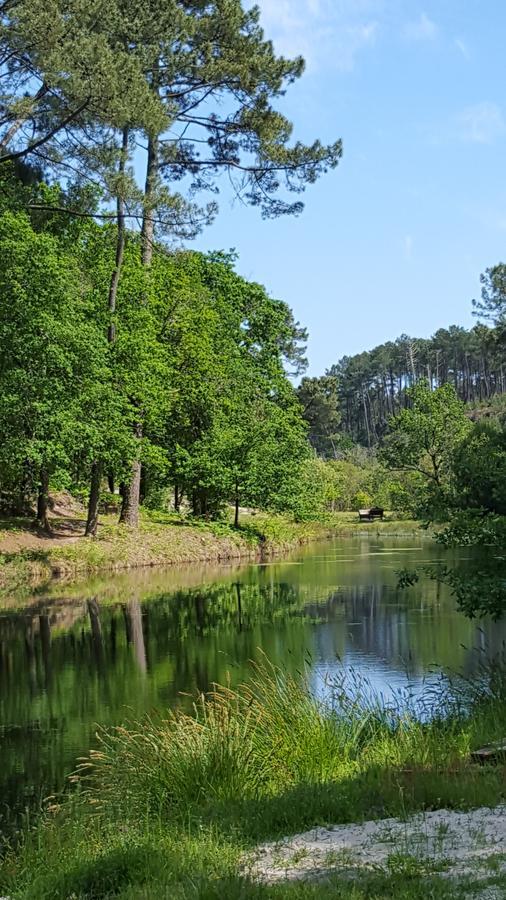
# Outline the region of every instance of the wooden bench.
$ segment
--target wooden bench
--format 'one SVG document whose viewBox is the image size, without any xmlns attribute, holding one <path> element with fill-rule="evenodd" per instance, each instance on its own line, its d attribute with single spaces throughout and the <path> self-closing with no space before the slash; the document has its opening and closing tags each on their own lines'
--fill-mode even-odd
<svg viewBox="0 0 506 900">
<path fill-rule="evenodd" d="M 360 522 L 361 521 L 372 521 L 376 519 L 384 519 L 384 509 L 377 507 L 367 509 L 360 509 L 358 512 Z"/>
</svg>

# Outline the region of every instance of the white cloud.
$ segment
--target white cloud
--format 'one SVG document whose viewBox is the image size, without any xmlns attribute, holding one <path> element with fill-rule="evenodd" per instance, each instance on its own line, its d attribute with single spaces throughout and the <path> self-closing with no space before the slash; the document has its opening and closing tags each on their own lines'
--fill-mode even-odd
<svg viewBox="0 0 506 900">
<path fill-rule="evenodd" d="M 453 40 L 455 45 L 462 55 L 466 60 L 470 60 L 471 54 L 468 46 L 466 42 L 461 38 L 457 37 Z"/>
<path fill-rule="evenodd" d="M 310 69 L 329 66 L 348 71 L 353 69 L 358 53 L 376 43 L 379 25 L 374 14 L 381 8 L 383 0 L 259 0 L 261 12 L 261 21 L 267 36 L 273 40 L 277 51 L 288 56 L 303 55 Z"/>
<path fill-rule="evenodd" d="M 427 41 L 434 40 L 438 34 L 439 30 L 437 24 L 432 20 L 423 12 L 418 19 L 405 25 L 403 31 L 404 35 L 408 40 L 419 41 Z"/>
<path fill-rule="evenodd" d="M 501 108 L 495 103 L 486 101 L 469 107 L 457 116 L 455 121 L 458 137 L 465 142 L 487 144 L 491 143 L 506 132 L 506 123 Z"/>
</svg>

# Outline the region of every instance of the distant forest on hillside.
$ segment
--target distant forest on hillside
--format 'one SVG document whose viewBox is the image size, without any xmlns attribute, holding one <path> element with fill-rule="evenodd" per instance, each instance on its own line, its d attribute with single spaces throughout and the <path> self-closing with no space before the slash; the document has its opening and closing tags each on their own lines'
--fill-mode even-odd
<svg viewBox="0 0 506 900">
<path fill-rule="evenodd" d="M 431 338 L 415 338 L 404 334 L 373 349 L 351 356 L 345 356 L 329 368 L 323 377 L 303 379 L 298 392 L 310 430 L 310 439 L 313 447 L 321 456 L 336 457 L 351 442 L 372 448 L 381 442 L 387 432 L 390 417 L 409 405 L 409 387 L 425 379 L 433 389 L 445 384 L 453 385 L 459 398 L 466 404 L 479 404 L 506 394 L 506 327 L 497 313 L 500 298 L 504 290 L 504 267 L 500 264 L 482 276 L 482 301 L 474 301 L 475 312 L 481 318 L 496 322 L 493 326 L 480 322 L 470 329 L 455 325 L 437 330 Z"/>
</svg>

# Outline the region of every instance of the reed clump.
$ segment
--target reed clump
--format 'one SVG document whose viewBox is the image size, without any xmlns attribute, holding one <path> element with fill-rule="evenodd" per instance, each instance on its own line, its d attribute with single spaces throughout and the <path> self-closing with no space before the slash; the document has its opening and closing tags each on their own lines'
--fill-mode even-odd
<svg viewBox="0 0 506 900">
<path fill-rule="evenodd" d="M 475 683 L 440 681 L 415 698 L 403 691 L 390 701 L 375 695 L 366 681 L 349 675 L 325 683 L 313 691 L 309 669 L 295 678 L 266 661 L 254 667 L 251 680 L 237 689 L 221 685 L 195 701 L 192 715 L 179 710 L 142 719 L 116 728 L 103 728 L 98 735 L 99 746 L 80 762 L 73 779 L 79 786 L 82 798 L 98 811 L 114 809 L 126 819 L 148 811 L 171 820 L 197 809 L 208 813 L 234 803 L 279 799 L 302 788 L 316 789 L 325 786 L 337 793 L 353 788 L 359 807 L 349 811 L 359 817 L 368 812 L 359 801 L 362 787 L 367 805 L 368 788 L 383 786 L 385 812 L 396 803 L 394 782 L 413 783 L 412 773 L 458 775 L 474 789 L 477 773 L 469 758 L 475 746 L 506 736 L 505 678 L 495 669 Z M 414 795 L 409 806 L 418 805 Z"/>
</svg>

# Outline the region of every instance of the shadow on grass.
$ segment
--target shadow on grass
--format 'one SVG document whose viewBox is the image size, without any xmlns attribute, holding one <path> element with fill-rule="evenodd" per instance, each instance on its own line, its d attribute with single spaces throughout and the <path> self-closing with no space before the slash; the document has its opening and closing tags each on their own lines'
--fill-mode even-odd
<svg viewBox="0 0 506 900">
<path fill-rule="evenodd" d="M 35 562 L 43 564 L 51 565 L 50 560 L 50 551 L 48 547 L 48 550 L 38 549 L 24 549 L 19 551 L 5 552 L 1 552 L 2 563 L 31 562 Z"/>
<path fill-rule="evenodd" d="M 33 533 L 37 533 L 33 522 L 33 518 L 21 517 L 9 517 L 7 518 L 0 518 L 0 532 L 4 531 L 11 532 L 21 531 Z"/>
<path fill-rule="evenodd" d="M 397 768 L 371 767 L 364 773 L 335 783 L 319 784 L 303 784 L 274 797 L 215 804 L 196 817 L 197 823 L 203 821 L 215 828 L 227 839 L 232 836 L 249 845 L 309 830 L 314 827 L 396 817 L 403 818 L 420 811 L 473 808 L 495 806 L 506 800 L 506 767 L 481 767 L 470 764 L 463 764 L 451 770 L 430 768 L 409 771 Z"/>
<path fill-rule="evenodd" d="M 180 853 L 147 844 L 136 847 L 130 846 L 107 852 L 92 861 L 84 861 L 53 876 L 49 873 L 22 895 L 27 900 L 102 900 L 106 898 L 146 900 L 244 900 L 364 900 L 424 900 L 431 898 L 439 900 L 454 900 L 461 896 L 447 879 L 432 877 L 420 878 L 419 874 L 374 872 L 352 873 L 348 870 L 320 873 L 316 879 L 302 881 L 283 879 L 275 884 L 264 884 L 252 880 L 246 875 L 220 875 L 218 863 L 184 859 L 184 844 Z"/>
<path fill-rule="evenodd" d="M 299 882 L 287 879 L 274 885 L 258 884 L 239 871 L 239 859 L 258 844 L 321 826 L 396 816 L 403 817 L 418 810 L 494 806 L 505 798 L 505 769 L 463 768 L 459 771 L 428 770 L 410 773 L 378 766 L 359 776 L 323 785 L 303 784 L 276 797 L 212 804 L 205 810 L 195 807 L 182 813 L 179 820 L 154 814 L 143 823 L 111 821 L 104 832 L 94 826 L 93 816 L 75 840 L 58 837 L 59 828 L 52 832 L 57 842 L 35 841 L 33 854 L 25 858 L 21 870 L 9 872 L 8 884 L 0 883 L 0 890 L 8 896 L 30 900 L 101 900 L 116 898 L 120 900 L 230 900 L 331 900 L 451 900 L 468 896 L 442 877 L 423 876 L 408 867 L 403 871 L 350 873 L 349 867 L 322 874 L 314 881 Z M 18 878 L 26 879 L 24 890 Z"/>
<path fill-rule="evenodd" d="M 50 519 L 50 531 L 45 531 L 39 528 L 35 522 L 33 517 L 13 518 L 0 518 L 0 533 L 4 532 L 13 534 L 18 533 L 29 534 L 48 541 L 65 539 L 72 537 L 83 535 L 86 523 L 85 519 L 78 517 L 66 517 L 54 517 Z"/>
</svg>

